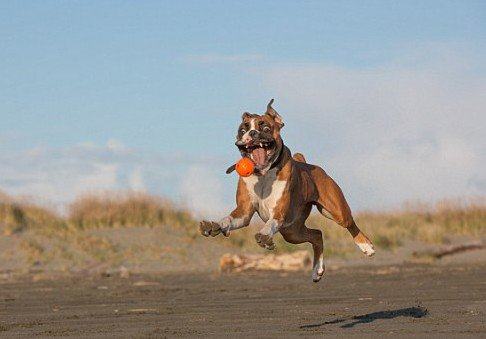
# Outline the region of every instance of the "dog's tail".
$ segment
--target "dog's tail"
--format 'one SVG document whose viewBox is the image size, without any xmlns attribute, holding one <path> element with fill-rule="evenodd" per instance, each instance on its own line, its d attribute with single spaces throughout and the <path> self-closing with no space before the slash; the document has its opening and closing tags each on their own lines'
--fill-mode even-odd
<svg viewBox="0 0 486 339">
<path fill-rule="evenodd" d="M 306 160 L 303 154 L 299 153 L 295 153 L 293 156 L 293 159 L 300 162 L 305 163 L 306 163 Z"/>
</svg>

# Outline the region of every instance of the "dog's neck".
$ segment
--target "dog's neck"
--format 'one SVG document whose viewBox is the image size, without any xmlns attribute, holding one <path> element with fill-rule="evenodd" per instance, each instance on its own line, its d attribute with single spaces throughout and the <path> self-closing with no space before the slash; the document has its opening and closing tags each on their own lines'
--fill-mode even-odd
<svg viewBox="0 0 486 339">
<path fill-rule="evenodd" d="M 257 175 L 261 176 L 265 176 L 270 170 L 275 169 L 278 173 L 282 167 L 283 168 L 285 164 L 286 164 L 290 157 L 290 151 L 282 142 L 282 145 L 274 161 L 273 161 L 262 171 Z"/>
</svg>

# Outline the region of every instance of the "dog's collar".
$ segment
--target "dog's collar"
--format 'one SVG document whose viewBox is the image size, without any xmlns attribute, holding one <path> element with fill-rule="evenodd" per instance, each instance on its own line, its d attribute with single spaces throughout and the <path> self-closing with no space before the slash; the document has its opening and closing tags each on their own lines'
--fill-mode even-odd
<svg viewBox="0 0 486 339">
<path fill-rule="evenodd" d="M 269 170 L 275 168 L 280 162 L 282 160 L 282 156 L 284 152 L 285 145 L 282 142 L 282 146 L 278 156 L 274 162 L 272 164 L 269 169 Z"/>
</svg>

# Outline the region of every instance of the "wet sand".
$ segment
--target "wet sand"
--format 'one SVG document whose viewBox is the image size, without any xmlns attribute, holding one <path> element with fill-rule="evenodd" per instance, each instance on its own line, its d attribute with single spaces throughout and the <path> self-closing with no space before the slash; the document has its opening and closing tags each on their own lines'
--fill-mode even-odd
<svg viewBox="0 0 486 339">
<path fill-rule="evenodd" d="M 112 277 L 78 277 L 33 281 L 32 277 L 0 283 L 0 336 L 68 336 L 101 337 L 109 336 L 164 337 L 204 335 L 251 337 L 298 336 L 360 336 L 364 335 L 381 336 L 457 336 L 486 337 L 486 264 L 474 265 L 409 265 L 386 267 L 366 267 L 342 268 L 326 273 L 322 281 L 316 284 L 310 282 L 310 272 L 283 273 L 261 273 L 225 275 L 213 274 L 133 275 L 128 278 Z"/>
</svg>

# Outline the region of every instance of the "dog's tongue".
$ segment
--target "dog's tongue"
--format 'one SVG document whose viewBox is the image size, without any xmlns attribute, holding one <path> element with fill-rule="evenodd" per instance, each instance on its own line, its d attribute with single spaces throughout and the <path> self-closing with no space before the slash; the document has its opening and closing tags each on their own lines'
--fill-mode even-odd
<svg viewBox="0 0 486 339">
<path fill-rule="evenodd" d="M 266 152 L 264 148 L 257 148 L 252 151 L 252 156 L 257 166 L 264 166 L 266 163 Z"/>
</svg>

